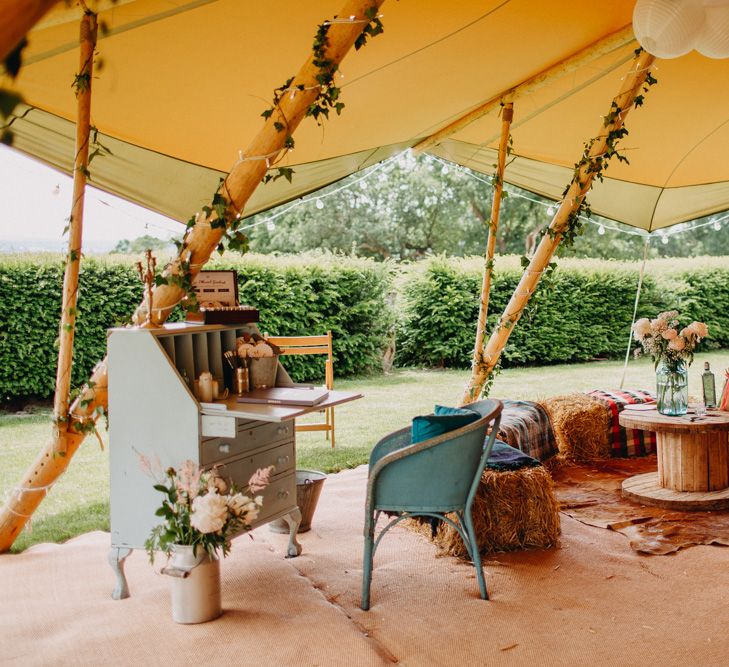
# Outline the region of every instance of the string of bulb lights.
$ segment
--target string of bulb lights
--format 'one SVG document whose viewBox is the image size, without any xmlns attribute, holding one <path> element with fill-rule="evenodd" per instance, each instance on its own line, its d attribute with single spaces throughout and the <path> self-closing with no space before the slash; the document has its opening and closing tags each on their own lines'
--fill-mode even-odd
<svg viewBox="0 0 729 667">
<path fill-rule="evenodd" d="M 581 220 L 598 227 L 598 235 L 604 235 L 607 229 L 618 233 L 637 236 L 650 239 L 659 237 L 664 245 L 669 242 L 669 237 L 691 231 L 711 225 L 715 231 L 721 231 L 723 222 L 729 219 L 729 212 L 721 217 L 707 222 L 699 223 L 686 227 L 669 231 L 663 230 L 652 232 L 641 230 L 622 229 L 605 223 L 596 221 L 584 216 L 580 216 Z M 530 201 L 546 208 L 547 216 L 552 217 L 555 212 L 555 203 L 543 201 L 509 189 L 509 196 L 513 196 Z M 490 180 L 460 165 L 452 165 L 463 173 L 476 180 L 486 184 L 491 184 Z M 443 167 L 442 172 L 447 174 L 449 169 L 452 164 L 437 156 L 428 155 L 429 159 L 440 163 Z"/>
<path fill-rule="evenodd" d="M 299 199 L 272 215 L 240 228 L 242 230 L 250 229 L 265 224 L 270 232 L 275 229 L 275 220 L 301 206 L 313 203 L 318 210 L 322 210 L 325 205 L 323 200 L 348 190 L 366 181 L 372 176 L 394 162 L 399 161 L 412 152 L 408 150 L 390 157 L 369 170 L 364 175 L 330 191 Z M 670 237 L 688 232 L 711 225 L 715 231 L 721 231 L 722 223 L 729 219 L 729 212 L 720 218 L 669 231 L 663 230 L 652 232 L 615 227 L 602 221 L 599 222 L 581 215 L 582 220 L 597 227 L 597 233 L 602 236 L 608 230 L 621 234 L 636 236 L 650 240 L 658 237 L 664 245 L 669 243 Z M 424 159 L 428 162 L 435 162 L 441 164 L 441 173 L 446 175 L 452 167 L 471 178 L 487 185 L 491 185 L 491 181 L 486 177 L 482 176 L 463 166 L 449 162 L 437 156 L 427 154 Z M 548 216 L 553 216 L 555 211 L 555 202 L 540 200 L 509 188 L 509 195 L 535 203 L 545 208 Z"/>
</svg>

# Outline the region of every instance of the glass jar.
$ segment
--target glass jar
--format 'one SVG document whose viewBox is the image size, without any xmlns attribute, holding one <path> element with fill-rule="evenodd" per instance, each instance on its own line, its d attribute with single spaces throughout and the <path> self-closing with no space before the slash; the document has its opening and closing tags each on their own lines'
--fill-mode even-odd
<svg viewBox="0 0 729 667">
<path fill-rule="evenodd" d="M 684 361 L 672 361 L 660 360 L 656 370 L 657 392 L 657 409 L 659 413 L 670 416 L 680 416 L 687 413 L 688 403 L 688 374 Z"/>
</svg>

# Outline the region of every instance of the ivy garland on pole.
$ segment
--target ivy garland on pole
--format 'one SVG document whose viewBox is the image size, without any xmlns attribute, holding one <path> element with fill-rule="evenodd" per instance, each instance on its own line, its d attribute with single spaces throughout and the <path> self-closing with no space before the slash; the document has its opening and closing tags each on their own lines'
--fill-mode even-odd
<svg viewBox="0 0 729 667">
<path fill-rule="evenodd" d="M 585 220 L 593 216 L 587 197 L 591 184 L 586 189 L 586 184 L 579 179 L 583 168 L 585 175 L 591 174 L 601 182 L 612 158 L 629 165 L 629 159 L 618 150 L 618 142 L 629 134 L 628 129 L 622 124 L 620 127 L 609 132 L 606 139 L 606 149 L 602 154 L 594 156 L 589 154 L 597 139 L 594 137 L 584 143 L 582 157 L 573 167 L 573 180 L 565 188 L 562 193 L 563 198 L 566 197 L 574 181 L 579 185 L 580 191 L 576 198 L 578 206 L 568 217 L 566 228 L 558 232 L 548 225 L 537 235 L 537 244 L 546 233 L 553 240 L 561 234 L 561 246 L 571 247 L 579 236 L 584 233 Z M 553 261 L 548 263 L 541 280 L 540 289 L 534 293 L 526 310 L 527 317 L 531 317 L 537 309 L 541 294 L 554 289 L 553 275 L 557 267 L 557 263 Z M 659 81 L 648 71 L 642 90 L 643 94 L 637 95 L 631 105 L 635 108 L 641 107 L 644 102 L 644 94 Z M 620 108 L 614 99 L 610 111 L 603 119 L 603 126 L 607 128 L 617 122 L 625 110 Z M 521 258 L 522 269 L 527 269 L 531 259 L 524 254 Z M 513 326 L 513 322 L 509 320 L 498 323 L 497 328 L 503 326 L 508 328 Z M 639 46 L 634 52 L 636 58 L 644 50 Z"/>
<path fill-rule="evenodd" d="M 324 119 L 328 119 L 331 109 L 340 115 L 345 105 L 339 99 L 341 89 L 336 85 L 335 75 L 339 68 L 338 64 L 325 57 L 329 30 L 333 22 L 365 23 L 364 27 L 354 44 L 356 51 L 366 45 L 368 39 L 383 33 L 384 29 L 377 7 L 373 6 L 364 11 L 365 18 L 339 19 L 335 16 L 333 21 L 325 21 L 319 25 L 312 45 L 313 62 L 319 71 L 316 77 L 317 98 L 307 108 L 305 116 L 314 118 L 319 126 Z M 173 240 L 181 257 L 187 246 L 187 235 L 194 226 L 206 220 L 213 229 L 222 229 L 223 237 L 217 248 L 218 254 L 223 254 L 227 248 L 245 254 L 250 246 L 248 236 L 239 229 L 243 221 L 240 215 L 234 217 L 229 210 L 229 204 L 221 193 L 221 186 L 225 185 L 226 180 L 221 178 L 209 204 L 188 219 L 182 239 Z M 180 273 L 156 276 L 155 285 L 174 285 L 187 293 L 181 304 L 188 310 L 197 310 L 198 306 L 192 283 L 191 267 L 189 261 L 180 261 Z M 284 95 L 289 94 L 293 96 L 306 89 L 304 85 L 290 87 L 295 77 L 291 76 L 280 86 L 274 89 L 272 105 L 260 114 L 267 121 L 276 110 L 281 110 L 280 102 Z M 292 183 L 294 168 L 269 164 L 271 156 L 255 156 L 241 159 L 265 159 L 269 170 L 262 179 L 263 184 L 283 178 Z M 287 132 L 282 153 L 278 161 L 295 147 L 295 142 L 286 122 L 275 122 L 274 127 L 277 132 Z"/>
</svg>

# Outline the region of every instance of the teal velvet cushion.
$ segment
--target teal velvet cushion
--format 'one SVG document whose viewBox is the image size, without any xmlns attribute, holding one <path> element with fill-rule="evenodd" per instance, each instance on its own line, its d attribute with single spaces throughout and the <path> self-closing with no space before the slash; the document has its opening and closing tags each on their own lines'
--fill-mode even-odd
<svg viewBox="0 0 729 667">
<path fill-rule="evenodd" d="M 438 416 L 457 415 L 467 415 L 476 414 L 479 416 L 476 412 L 467 408 L 456 408 L 444 406 L 436 404 L 434 408 L 434 415 Z"/>
<path fill-rule="evenodd" d="M 479 419 L 480 415 L 474 411 L 456 408 L 451 408 L 435 405 L 435 414 L 415 417 L 412 422 L 412 445 L 444 434 L 467 425 Z"/>
</svg>

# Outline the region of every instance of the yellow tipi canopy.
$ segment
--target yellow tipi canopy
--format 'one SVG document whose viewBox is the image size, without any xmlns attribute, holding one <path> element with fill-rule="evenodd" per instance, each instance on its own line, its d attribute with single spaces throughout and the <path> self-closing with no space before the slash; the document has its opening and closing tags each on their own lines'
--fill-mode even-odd
<svg viewBox="0 0 729 667">
<path fill-rule="evenodd" d="M 257 189 L 244 213 L 255 213 L 323 186 L 425 140 L 429 152 L 488 174 L 492 170 L 499 133 L 499 99 L 514 99 L 513 159 L 506 171 L 506 181 L 558 200 L 586 141 L 593 134 L 637 46 L 630 29 L 634 0 L 550 0 L 458 0 L 402 0 L 383 4 L 384 35 L 344 61 L 340 83 L 345 110 L 320 127 L 310 118 L 297 130 L 295 150 L 280 163 L 296 169 L 292 184 L 281 179 Z M 108 32 L 99 36 L 98 51 L 104 66 L 93 83 L 92 119 L 111 155 L 97 158 L 91 166 L 92 184 L 182 221 L 209 201 L 221 175 L 229 170 L 262 123 L 261 112 L 270 105 L 273 88 L 286 82 L 310 51 L 315 26 L 338 12 L 341 0 L 121 0 L 97 3 Z M 604 183 L 595 183 L 590 199 L 594 212 L 650 231 L 729 208 L 729 60 L 712 60 L 694 52 L 678 59 L 658 61 L 654 71 L 659 81 L 628 122 L 630 134 L 620 143 L 631 164 L 611 164 Z M 71 84 L 78 65 L 78 10 L 60 3 L 31 32 L 17 86 L 30 107 L 16 110 L 15 144 L 18 149 L 70 173 L 73 156 L 75 100 Z M 455 122 L 455 128 L 427 140 Z"/>
</svg>

